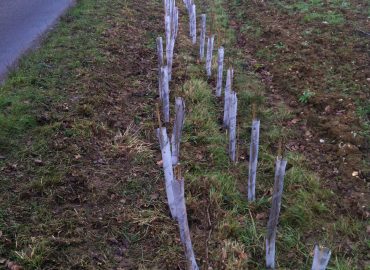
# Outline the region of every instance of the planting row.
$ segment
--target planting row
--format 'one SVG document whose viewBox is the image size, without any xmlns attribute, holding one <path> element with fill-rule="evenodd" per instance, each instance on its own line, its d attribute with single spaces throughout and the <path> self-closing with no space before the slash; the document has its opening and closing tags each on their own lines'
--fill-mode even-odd
<svg viewBox="0 0 370 270">
<path fill-rule="evenodd" d="M 182 97 L 175 97 L 175 115 L 171 137 L 168 136 L 167 128 L 162 126 L 162 117 L 166 127 L 170 125 L 170 83 L 173 78 L 172 69 L 175 45 L 179 29 L 179 8 L 174 0 L 164 0 L 165 36 L 166 43 L 164 48 L 162 37 L 157 37 L 158 73 L 158 88 L 161 111 L 158 105 L 157 111 L 159 128 L 157 130 L 157 135 L 161 148 L 167 200 L 172 218 L 178 222 L 180 233 L 180 238 L 185 248 L 185 253 L 188 264 L 188 269 L 199 269 L 192 246 L 187 216 L 184 189 L 184 180 L 180 165 L 180 146 L 185 117 L 185 103 Z M 238 101 L 237 94 L 233 89 L 234 70 L 230 67 L 226 73 L 226 82 L 223 92 L 224 62 L 225 48 L 221 47 L 218 50 L 217 65 L 217 80 L 215 92 L 215 98 L 223 98 L 223 127 L 228 135 L 228 152 L 231 162 L 237 162 L 237 129 Z M 276 160 L 273 192 L 269 219 L 267 224 L 266 243 L 266 268 L 275 270 L 275 242 L 283 192 L 284 179 L 287 162 L 280 153 Z M 261 123 L 254 113 L 253 117 L 251 138 L 248 183 L 246 198 L 251 202 L 257 200 L 255 195 L 257 174 L 260 127 Z M 207 14 L 200 14 L 199 49 L 200 64 L 205 62 L 205 73 L 208 78 L 212 76 L 212 67 L 215 35 L 211 33 L 207 36 Z M 190 0 L 182 0 L 187 11 L 189 20 L 189 34 L 192 44 L 196 46 L 198 39 L 196 5 Z M 326 269 L 331 253 L 329 249 L 315 246 L 312 270 Z M 206 39 L 208 44 L 205 49 Z"/>
</svg>

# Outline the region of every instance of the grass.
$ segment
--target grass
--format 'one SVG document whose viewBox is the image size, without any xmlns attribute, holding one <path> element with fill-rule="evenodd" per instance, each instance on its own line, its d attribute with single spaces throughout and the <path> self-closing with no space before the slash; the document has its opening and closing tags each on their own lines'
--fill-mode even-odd
<svg viewBox="0 0 370 270">
<path fill-rule="evenodd" d="M 215 212 L 229 211 L 227 215 L 217 222 L 215 233 L 219 241 L 227 241 L 231 238 L 237 246 L 243 247 L 242 252 L 248 254 L 248 262 L 240 268 L 231 267 L 226 269 L 245 269 L 242 267 L 258 268 L 263 267 L 265 223 L 269 207 L 268 197 L 263 194 L 272 186 L 274 157 L 271 153 L 280 136 L 290 136 L 282 131 L 276 131 L 283 119 L 291 119 L 291 115 L 283 107 L 276 111 L 272 112 L 264 106 L 263 97 L 265 93 L 261 83 L 253 72 L 246 72 L 242 64 L 243 60 L 237 49 L 230 49 L 226 46 L 236 71 L 235 82 L 235 89 L 238 93 L 240 101 L 240 142 L 249 142 L 249 123 L 251 119 L 250 105 L 254 102 L 259 102 L 259 113 L 263 123 L 269 127 L 268 131 L 263 129 L 258 178 L 259 183 L 258 192 L 259 198 L 256 203 L 248 204 L 245 200 L 245 189 L 240 187 L 245 183 L 246 175 L 245 171 L 246 167 L 244 161 L 234 165 L 230 163 L 226 154 L 227 141 L 219 127 L 219 118 L 222 113 L 217 102 L 205 80 L 199 75 L 202 71 L 192 67 L 189 75 L 190 79 L 183 86 L 189 112 L 186 118 L 184 144 L 190 146 L 185 148 L 186 153 L 183 157 L 186 162 L 187 173 L 186 177 L 190 182 L 188 203 L 192 205 L 200 195 L 194 195 L 194 190 L 200 186 L 209 186 L 209 200 Z M 328 190 L 322 189 L 319 178 L 307 168 L 303 166 L 305 161 L 303 157 L 293 153 L 288 155 L 288 160 L 292 167 L 287 171 L 284 199 L 278 245 L 278 259 L 281 265 L 285 265 L 288 269 L 307 267 L 311 264 L 310 254 L 314 242 L 303 242 L 304 235 L 316 230 L 321 231 L 322 226 L 326 226 L 325 222 L 320 222 L 319 216 L 331 215 L 330 210 L 325 202 L 333 198 L 334 194 Z M 222 23 L 216 24 L 218 29 L 223 31 L 227 20 L 222 1 L 216 1 L 215 6 L 216 21 Z M 199 160 L 192 159 L 191 155 L 199 150 Z M 225 44 L 232 45 L 235 38 L 223 40 Z M 324 231 L 320 240 L 324 242 L 325 236 Z M 245 146 L 241 145 L 241 153 L 245 151 Z M 257 220 L 260 215 L 266 218 Z"/>
<path fill-rule="evenodd" d="M 118 2 L 101 2 L 86 0 L 77 3 L 61 20 L 57 27 L 45 40 L 42 48 L 33 52 L 22 59 L 17 70 L 10 73 L 6 82 L 0 89 L 0 152 L 5 158 L 0 161 L 0 166 L 6 173 L 1 176 L 0 192 L 4 195 L 0 202 L 1 219 L 0 224 L 1 232 L 7 241 L 0 240 L 0 257 L 18 262 L 26 269 L 40 269 L 49 264 L 57 265 L 58 258 L 68 263 L 65 254 L 74 249 L 69 244 L 73 240 L 59 241 L 52 239 L 67 238 L 75 238 L 82 234 L 79 230 L 83 215 L 77 217 L 71 212 L 65 211 L 66 201 L 79 200 L 73 183 L 68 183 L 65 176 L 71 173 L 71 168 L 85 151 L 81 147 L 80 140 L 89 140 L 100 127 L 90 119 L 97 109 L 94 103 L 80 103 L 80 97 L 85 98 L 89 87 L 85 80 L 87 75 L 97 76 L 97 68 L 109 63 L 104 48 L 103 32 L 108 28 L 108 17 L 118 13 L 113 11 L 122 5 Z M 81 257 L 81 267 L 92 264 L 86 260 Z M 66 184 L 70 187 L 69 192 L 63 194 L 62 190 Z M 63 209 L 56 212 L 55 203 Z M 35 165 L 35 159 L 40 160 L 40 165 Z M 7 196 L 15 190 L 14 196 Z M 95 102 L 100 101 L 96 95 Z M 79 259 L 73 263 L 78 264 Z"/>
<path fill-rule="evenodd" d="M 264 247 L 265 220 L 255 220 L 258 215 L 264 212 L 267 216 L 269 205 L 263 191 L 271 188 L 271 182 L 273 171 L 273 150 L 282 135 L 288 137 L 292 135 L 280 127 L 282 121 L 294 118 L 283 106 L 277 112 L 265 107 L 263 101 L 260 97 L 266 95 L 259 81 L 254 79 L 255 74 L 245 69 L 242 64 L 238 65 L 240 55 L 233 45 L 235 37 L 224 42 L 234 49 L 226 49 L 233 60 L 233 65 L 236 70 L 235 87 L 242 104 L 239 116 L 239 124 L 241 132 L 240 142 L 249 142 L 249 123 L 251 119 L 250 104 L 257 101 L 259 105 L 259 113 L 263 123 L 270 128 L 262 131 L 260 161 L 258 175 L 259 186 L 258 191 L 260 199 L 254 204 L 246 204 L 242 199 L 244 190 L 232 185 L 232 189 L 224 189 L 223 185 L 230 186 L 229 178 L 223 178 L 224 182 L 213 194 L 217 194 L 218 204 L 230 210 L 229 204 L 225 203 L 225 198 L 231 198 L 233 213 L 237 216 L 220 223 L 229 225 L 223 227 L 228 236 L 233 236 L 237 240 L 242 240 L 246 251 L 249 255 L 248 266 L 254 268 L 263 267 Z M 305 269 L 311 265 L 311 254 L 314 243 L 320 243 L 333 248 L 335 253 L 336 243 L 330 240 L 332 236 L 329 228 L 330 224 L 335 218 L 329 206 L 331 202 L 339 199 L 333 192 L 322 187 L 322 180 L 307 167 L 303 165 L 305 161 L 303 156 L 293 153 L 288 153 L 287 156 L 290 166 L 286 176 L 286 184 L 278 239 L 278 257 L 279 265 L 288 269 Z M 231 181 L 235 183 L 246 177 L 244 164 L 240 163 L 233 169 L 233 165 L 229 165 L 229 171 L 233 176 Z M 363 228 L 364 224 L 353 219 L 347 221 L 355 228 Z M 203 102 L 207 108 L 201 110 L 212 111 L 215 102 Z M 222 16 L 222 25 L 225 25 L 226 12 L 214 11 L 218 16 Z M 346 264 L 348 260 L 344 257 L 331 264 Z M 224 7 L 222 1 L 216 1 L 215 8 L 220 10 Z M 275 43 L 275 49 L 284 49 L 283 43 Z M 338 224 L 334 232 L 341 234 L 340 228 Z M 245 223 L 235 222 L 235 218 L 247 221 Z M 358 236 L 361 232 L 356 229 L 354 235 Z M 199 117 L 203 117 L 203 113 L 198 113 Z M 247 85 L 246 81 L 255 83 Z M 203 173 L 200 177 L 207 177 Z M 230 194 L 226 190 L 233 190 Z M 236 197 L 231 194 L 238 193 Z M 204 171 L 200 166 L 199 170 Z M 250 21 L 245 24 L 250 25 Z M 334 24 L 338 23 L 330 21 Z"/>
<path fill-rule="evenodd" d="M 349 214 L 339 214 L 340 218 L 338 222 L 335 213 L 339 209 L 331 208 L 332 202 L 340 201 L 339 197 L 328 189 L 322 187 L 326 180 L 319 177 L 303 164 L 308 162 L 301 156 L 289 152 L 287 162 L 293 166 L 287 171 L 283 207 L 280 223 L 278 250 L 278 259 L 280 266 L 289 269 L 307 269 L 311 262 L 310 254 L 314 243 L 319 242 L 331 248 L 335 257 L 329 266 L 333 269 L 362 269 L 366 259 L 365 250 L 366 242 L 359 239 L 366 238 L 363 231 L 367 225 L 360 217 Z M 232 16 L 239 28 L 255 26 L 268 41 L 260 44 L 260 37 L 256 38 L 252 28 L 245 32 L 245 37 L 239 35 L 239 40 L 247 39 L 249 43 L 255 44 L 251 39 L 260 45 L 252 53 L 256 58 L 269 66 L 270 72 L 274 72 L 280 79 L 295 68 L 291 63 L 298 58 L 296 54 L 290 58 L 289 51 L 294 51 L 295 38 L 282 39 L 283 32 L 275 31 L 276 36 L 269 33 L 276 25 L 255 18 L 254 14 L 261 10 L 251 0 L 247 3 L 235 0 L 227 6 L 233 11 Z M 307 18 L 311 21 L 317 19 L 329 21 L 329 24 L 338 25 L 344 23 L 340 16 L 336 17 L 336 13 L 343 9 L 353 10 L 350 3 L 345 1 L 329 1 L 327 5 L 320 1 L 299 1 L 292 4 L 286 1 L 280 1 L 269 4 L 267 15 L 278 14 L 279 20 L 283 21 L 284 12 L 288 12 L 290 20 L 297 15 L 297 21 L 294 26 L 300 25 L 299 18 L 303 18 L 317 14 L 317 18 Z M 269 177 L 262 166 L 272 162 L 271 149 L 281 135 L 290 138 L 297 135 L 293 133 L 287 134 L 285 129 L 279 128 L 279 123 L 284 123 L 284 119 L 292 119 L 293 115 L 284 113 L 284 104 L 279 113 L 275 108 L 262 108 L 261 113 L 262 122 L 269 127 L 261 132 L 263 143 L 260 160 L 259 181 Z M 324 82 L 330 86 L 317 88 L 318 93 L 324 89 L 330 88 L 331 93 L 346 92 L 350 98 L 360 93 L 364 93 L 364 89 L 358 81 L 355 82 L 347 76 L 338 76 L 338 69 L 325 69 L 324 75 L 332 77 Z M 334 37 L 310 24 L 302 24 L 302 29 L 308 28 L 307 33 L 312 38 L 300 44 L 306 46 L 313 46 L 312 39 L 324 36 L 336 43 L 338 37 Z M 355 238 L 362 244 L 353 245 L 353 252 L 348 253 L 342 249 L 341 241 L 337 241 L 338 237 L 342 239 Z M 289 91 L 298 97 L 302 92 L 302 88 L 294 88 L 293 80 L 286 79 L 285 84 L 280 85 L 284 91 Z M 257 249 L 253 246 L 254 257 L 263 256 L 263 246 Z M 353 74 L 354 66 L 344 64 L 345 74 Z M 301 94 L 301 102 L 308 102 L 311 98 L 306 94 Z M 360 116 L 366 114 L 360 105 L 357 110 Z M 349 55 L 345 48 L 337 50 L 344 55 Z M 261 267 L 257 259 L 253 264 L 256 268 Z M 288 29 L 288 25 L 281 24 L 283 28 Z M 276 72 L 275 65 L 282 73 Z M 305 80 L 305 75 L 297 80 Z M 366 125 L 362 125 L 362 130 L 366 130 Z M 265 189 L 269 187 L 264 185 L 259 187 Z M 317 232 L 314 237 L 312 234 L 313 230 Z M 255 228 L 247 231 L 256 232 Z M 298 266 L 295 261 L 302 261 Z M 348 234 L 344 232 L 346 225 Z M 352 44 L 345 38 L 347 44 Z M 328 11 L 328 6 L 333 10 Z M 310 71 L 305 71 L 307 76 Z M 297 12 L 303 14 L 298 16 Z M 362 168 L 366 170 L 366 165 Z"/>
<path fill-rule="evenodd" d="M 18 71 L 11 74 L 0 95 L 1 154 L 7 156 L 0 164 L 5 173 L 0 185 L 0 230 L 4 237 L 0 241 L 0 257 L 18 262 L 27 269 L 41 269 L 49 267 L 84 269 L 130 267 L 145 269 L 166 267 L 172 269 L 184 263 L 183 251 L 179 242 L 176 225 L 170 220 L 164 198 L 163 177 L 155 161 L 159 159 L 153 132 L 153 114 L 156 86 L 156 72 L 145 59 L 150 55 L 154 59 L 155 38 L 158 33 L 154 21 L 161 21 L 162 6 L 156 1 L 135 5 L 128 2 L 83 0 L 65 16 L 57 29 L 46 39 L 44 47 L 23 60 Z M 255 69 L 246 64 L 245 53 L 237 44 L 237 33 L 229 24 L 229 7 L 235 4 L 222 0 L 216 0 L 211 7 L 216 16 L 216 27 L 222 35 L 228 61 L 235 69 L 234 87 L 239 96 L 239 162 L 232 165 L 227 155 L 227 138 L 220 125 L 222 102 L 214 97 L 213 80 L 205 78 L 203 64 L 197 64 L 195 53 L 182 34 L 176 57 L 175 77 L 186 79 L 172 82 L 171 98 L 177 95 L 185 97 L 187 110 L 181 157 L 186 183 L 187 208 L 196 255 L 203 267 L 210 266 L 216 269 L 262 269 L 264 264 L 264 239 L 270 203 L 277 143 L 281 137 L 289 138 L 293 135 L 281 125 L 295 116 L 283 105 L 271 109 L 266 105 L 268 93 Z M 330 267 L 340 270 L 358 261 L 356 256 L 347 256 L 336 245 L 336 237 L 344 236 L 355 239 L 364 231 L 363 223 L 345 215 L 336 221 L 330 203 L 339 199 L 337 195 L 322 186 L 322 180 L 304 164 L 308 162 L 302 155 L 287 152 L 289 167 L 287 171 L 277 245 L 279 266 L 289 269 L 309 269 L 314 242 L 319 242 L 332 248 L 334 256 Z M 258 115 L 262 122 L 260 155 L 258 172 L 257 201 L 253 203 L 246 202 L 247 152 L 250 138 L 251 106 L 254 102 L 258 105 Z M 248 22 L 243 30 L 259 38 L 263 30 L 253 22 Z M 276 56 L 290 45 L 281 40 L 272 45 Z M 136 74 L 138 55 L 142 56 L 140 70 L 145 74 Z M 129 42 L 134 44 L 135 50 L 130 50 Z M 268 50 L 259 57 L 270 55 Z M 151 17 L 147 20 L 141 20 L 146 15 Z M 236 18 L 244 18 L 241 12 Z"/>
<path fill-rule="evenodd" d="M 302 96 L 302 90 L 307 89 L 307 85 L 298 83 L 303 82 L 302 77 L 318 77 L 322 78 L 318 84 L 316 80 L 310 82 L 310 91 L 315 92 L 322 92 L 331 95 L 341 95 L 346 98 L 353 98 L 355 101 L 366 92 L 366 78 L 353 80 L 350 74 L 356 74 L 366 50 L 360 50 L 355 52 L 349 48 L 361 44 L 366 47 L 365 40 L 353 34 L 351 28 L 363 22 L 357 21 L 366 17 L 364 9 L 348 1 L 301 1 L 293 3 L 286 1 L 278 1 L 271 4 L 272 14 L 280 14 L 284 17 L 286 11 L 291 12 L 287 15 L 296 20 L 293 27 L 300 28 L 299 32 L 303 32 L 305 37 L 303 41 L 295 35 L 285 37 L 285 43 L 281 41 L 281 32 L 275 37 L 271 35 L 271 40 L 262 46 L 258 46 L 253 55 L 265 63 L 269 63 L 279 68 L 282 74 L 291 74 L 291 79 L 282 78 L 280 82 L 281 86 L 298 96 Z M 257 41 L 263 33 L 262 23 L 255 20 L 244 20 L 240 27 L 241 31 L 250 39 Z M 366 104 L 357 104 L 357 111 L 362 121 L 362 128 L 367 135 L 368 120 L 366 116 Z M 342 14 L 347 14 L 348 18 L 361 14 L 361 19 L 354 19 L 352 27 L 344 24 L 345 20 Z M 322 62 L 314 57 L 316 50 L 325 50 L 326 61 Z M 315 23 L 310 24 L 306 22 L 318 20 L 326 21 L 329 25 L 326 29 Z M 332 33 L 338 28 L 346 33 L 340 38 Z M 299 48 L 303 55 L 299 56 L 290 53 L 295 48 Z M 235 18 L 243 18 L 246 12 L 235 12 Z M 328 47 L 321 42 L 336 44 L 332 47 Z M 336 66 L 336 59 L 342 59 L 341 65 Z M 258 63 L 254 65 L 257 70 L 264 66 Z M 261 33 L 256 37 L 254 33 L 255 28 Z M 238 1 L 234 1 L 235 6 L 241 5 Z M 283 21 L 282 24 L 289 25 L 289 21 Z M 359 63 L 351 62 L 355 57 Z M 271 29 L 266 29 L 265 36 Z M 249 31 L 243 31 L 246 26 Z M 312 57 L 306 56 L 312 52 Z"/>
<path fill-rule="evenodd" d="M 296 12 L 304 14 L 303 19 L 304 22 L 308 22 L 319 21 L 327 23 L 331 25 L 339 25 L 344 23 L 345 19 L 340 11 L 351 8 L 350 2 L 346 1 L 329 1 L 325 3 L 319 0 L 312 0 L 310 1 L 295 1 L 295 3 L 291 4 L 284 1 L 277 1 L 277 5 L 284 10 L 290 12 Z"/>
<path fill-rule="evenodd" d="M 310 98 L 314 95 L 314 93 L 308 90 L 306 91 L 304 91 L 301 96 L 300 96 L 298 100 L 302 103 L 306 103 L 305 104 L 309 102 Z"/>
<path fill-rule="evenodd" d="M 45 42 L 45 47 L 41 50 L 34 52 L 21 60 L 18 70 L 10 74 L 6 84 L 1 87 L 0 102 L 0 125 L 1 129 L 0 138 L 2 152 L 6 152 L 13 151 L 20 137 L 30 130 L 38 129 L 41 120 L 38 114 L 40 109 L 48 110 L 53 103 L 63 99 L 65 92 L 65 87 L 73 83 L 77 83 L 75 70 L 83 71 L 84 67 L 104 61 L 104 56 L 97 48 L 99 40 L 92 38 L 100 33 L 104 24 L 99 22 L 99 18 L 79 19 L 82 16 L 88 16 L 92 11 L 96 4 L 92 1 L 85 1 L 80 3 L 70 12 L 61 21 L 56 32 L 49 36 Z"/>
</svg>

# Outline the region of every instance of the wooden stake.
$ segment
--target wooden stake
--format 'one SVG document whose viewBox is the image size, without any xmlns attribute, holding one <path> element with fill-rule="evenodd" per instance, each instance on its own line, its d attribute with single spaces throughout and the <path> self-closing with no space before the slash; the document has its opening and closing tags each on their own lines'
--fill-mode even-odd
<svg viewBox="0 0 370 270">
<path fill-rule="evenodd" d="M 211 36 L 214 32 L 215 18 L 215 14 L 214 9 L 215 11 L 214 5 L 212 5 L 211 20 L 210 30 L 210 34 Z"/>
<path fill-rule="evenodd" d="M 252 118 L 253 120 L 257 118 L 256 116 L 257 114 L 257 110 L 256 103 L 253 103 L 252 106 Z"/>
<path fill-rule="evenodd" d="M 159 103 L 156 103 L 156 110 L 158 125 L 159 128 L 162 128 L 162 124 L 161 120 L 160 109 Z"/>
<path fill-rule="evenodd" d="M 240 139 L 240 128 L 238 124 L 237 126 L 237 132 L 236 147 L 236 163 L 240 162 L 239 161 L 239 153 L 240 147 L 239 143 Z"/>
<path fill-rule="evenodd" d="M 217 27 L 217 46 L 220 47 L 222 46 L 221 42 L 221 38 L 220 29 L 221 28 Z"/>
<path fill-rule="evenodd" d="M 278 147 L 277 158 L 282 158 L 283 154 L 282 147 L 282 138 L 279 139 Z"/>
</svg>

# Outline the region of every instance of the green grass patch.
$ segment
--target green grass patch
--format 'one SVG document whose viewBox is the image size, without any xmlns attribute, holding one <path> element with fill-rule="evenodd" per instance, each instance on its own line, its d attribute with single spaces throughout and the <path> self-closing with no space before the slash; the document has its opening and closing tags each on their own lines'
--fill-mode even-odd
<svg viewBox="0 0 370 270">
<path fill-rule="evenodd" d="M 99 49 L 100 45 L 98 37 L 103 31 L 105 23 L 99 19 L 102 14 L 92 15 L 97 5 L 94 1 L 79 1 L 77 5 L 63 17 L 56 30 L 48 36 L 44 43 L 43 48 L 32 53 L 21 60 L 17 70 L 10 73 L 5 85 L 0 87 L 0 151 L 9 153 L 19 146 L 17 142 L 26 134 L 30 134 L 39 124 L 37 115 L 43 110 L 48 110 L 66 96 L 66 92 L 79 87 L 78 78 L 78 72 L 105 60 L 105 56 Z M 100 8 L 100 12 L 107 13 L 107 8 Z"/>
<path fill-rule="evenodd" d="M 108 62 L 103 48 L 103 33 L 108 27 L 107 16 L 113 15 L 114 9 L 121 6 L 120 2 L 83 0 L 64 15 L 56 27 L 43 42 L 42 47 L 22 58 L 17 69 L 10 73 L 4 85 L 0 86 L 0 155 L 6 157 L 0 160 L 0 167 L 5 170 L 14 170 L 14 174 L 9 173 L 1 178 L 0 191 L 3 195 L 0 201 L 0 230 L 4 238 L 0 239 L 0 257 L 18 262 L 26 269 L 43 269 L 56 258 L 62 258 L 66 247 L 49 240 L 78 227 L 78 222 L 75 218 L 63 216 L 54 212 L 53 205 L 69 198 L 58 195 L 58 187 L 67 183 L 65 176 L 70 167 L 74 152 L 78 150 L 78 145 L 70 145 L 65 141 L 58 146 L 54 140 L 60 135 L 78 140 L 91 138 L 94 125 L 89 119 L 80 118 L 76 115 L 91 116 L 93 109 L 86 107 L 78 108 L 78 99 L 87 89 L 85 77 L 97 66 Z M 75 107 L 66 104 L 71 104 L 71 99 L 74 99 Z"/>
</svg>

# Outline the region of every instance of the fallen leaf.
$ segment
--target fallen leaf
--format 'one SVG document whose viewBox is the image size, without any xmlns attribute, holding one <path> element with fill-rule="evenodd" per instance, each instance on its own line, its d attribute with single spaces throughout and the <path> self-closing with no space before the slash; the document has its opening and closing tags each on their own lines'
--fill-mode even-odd
<svg viewBox="0 0 370 270">
<path fill-rule="evenodd" d="M 267 216 L 267 214 L 262 212 L 263 213 L 259 213 L 256 215 L 256 219 L 258 220 L 262 220 L 266 218 Z"/>
<path fill-rule="evenodd" d="M 127 203 L 126 202 L 126 199 L 122 199 L 119 201 L 123 204 Z"/>
<path fill-rule="evenodd" d="M 249 257 L 248 256 L 246 253 L 242 252 L 238 254 L 238 255 L 241 260 L 245 260 Z"/>
<path fill-rule="evenodd" d="M 299 122 L 301 120 L 297 118 L 295 118 L 290 121 L 292 124 L 295 124 Z"/>
<path fill-rule="evenodd" d="M 23 268 L 21 266 L 14 262 L 10 261 L 8 261 L 7 266 L 8 269 L 11 270 L 22 270 Z"/>
<path fill-rule="evenodd" d="M 312 137 L 312 133 L 311 132 L 307 130 L 305 133 L 305 136 L 310 137 Z"/>
<path fill-rule="evenodd" d="M 196 156 L 197 161 L 198 160 L 202 160 L 203 159 L 203 155 L 201 153 L 197 153 Z"/>
<path fill-rule="evenodd" d="M 162 166 L 163 164 L 163 160 L 161 160 L 157 162 L 158 167 L 159 166 Z"/>
</svg>

